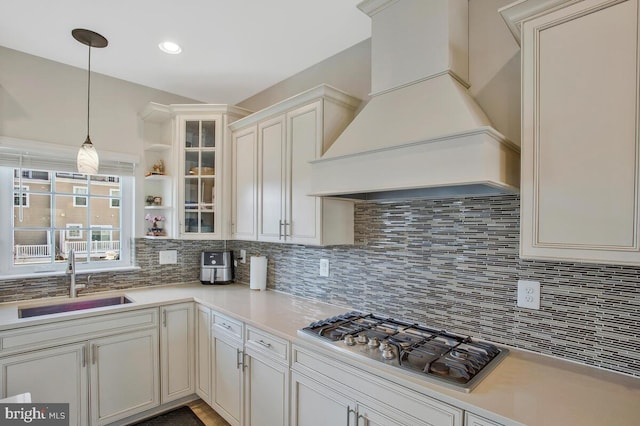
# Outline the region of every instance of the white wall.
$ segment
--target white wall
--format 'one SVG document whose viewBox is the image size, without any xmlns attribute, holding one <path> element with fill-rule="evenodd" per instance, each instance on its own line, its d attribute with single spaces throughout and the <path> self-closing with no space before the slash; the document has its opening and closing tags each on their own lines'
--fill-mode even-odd
<svg viewBox="0 0 640 426">
<path fill-rule="evenodd" d="M 65 145 L 80 146 L 86 137 L 87 70 L 73 67 L 6 48 L 0 46 L 0 135 Z M 97 150 L 103 149 L 115 152 L 139 155 L 142 145 L 141 131 L 136 114 L 150 101 L 165 103 L 198 103 L 197 101 L 103 75 L 92 73 L 91 86 L 91 138 Z"/>
</svg>

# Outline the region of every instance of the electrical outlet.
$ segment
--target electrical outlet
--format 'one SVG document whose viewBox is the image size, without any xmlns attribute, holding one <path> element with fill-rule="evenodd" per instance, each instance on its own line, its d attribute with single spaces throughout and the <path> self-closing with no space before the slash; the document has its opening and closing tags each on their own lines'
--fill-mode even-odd
<svg viewBox="0 0 640 426">
<path fill-rule="evenodd" d="M 319 274 L 320 276 L 324 277 L 328 277 L 329 275 L 329 260 L 327 259 L 320 259 Z"/>
<path fill-rule="evenodd" d="M 240 262 L 244 264 L 245 262 L 246 264 L 246 250 L 241 249 L 240 252 Z"/>
<path fill-rule="evenodd" d="M 540 310 L 540 282 L 536 281 L 520 280 L 518 282 L 517 305 L 519 307 Z"/>
<path fill-rule="evenodd" d="M 177 251 L 175 250 L 167 250 L 165 251 L 160 251 L 159 254 L 159 264 L 177 264 Z"/>
</svg>

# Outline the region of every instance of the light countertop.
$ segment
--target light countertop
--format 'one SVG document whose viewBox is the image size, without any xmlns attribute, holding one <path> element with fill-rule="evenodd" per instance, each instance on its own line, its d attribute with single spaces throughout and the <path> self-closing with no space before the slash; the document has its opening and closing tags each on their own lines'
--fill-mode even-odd
<svg viewBox="0 0 640 426">
<path fill-rule="evenodd" d="M 465 393 L 415 379 L 404 377 L 401 373 L 390 378 L 417 391 L 485 417 L 508 424 L 523 424 L 532 426 L 567 425 L 614 425 L 619 426 L 640 424 L 640 379 L 512 348 L 510 353 L 471 393 Z M 0 304 L 0 331 L 46 323 L 174 303 L 193 301 L 206 305 L 219 312 L 233 317 L 294 342 L 300 342 L 296 331 L 314 321 L 343 313 L 350 308 L 331 305 L 272 291 L 252 291 L 245 285 L 206 286 L 196 283 L 180 285 L 151 287 L 108 293 L 125 295 L 135 302 L 130 304 L 23 319 L 18 319 L 18 308 L 23 306 L 69 301 L 69 298 L 54 298 L 46 300 Z M 104 297 L 107 293 L 83 296 L 86 298 Z"/>
</svg>

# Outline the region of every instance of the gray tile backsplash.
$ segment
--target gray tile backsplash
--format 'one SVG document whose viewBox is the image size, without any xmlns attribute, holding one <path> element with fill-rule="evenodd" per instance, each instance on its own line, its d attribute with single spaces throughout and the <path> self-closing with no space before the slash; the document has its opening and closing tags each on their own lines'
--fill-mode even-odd
<svg viewBox="0 0 640 426">
<path fill-rule="evenodd" d="M 640 376 L 640 268 L 635 267 L 561 262 L 528 261 L 519 259 L 519 196 L 393 202 L 361 203 L 356 206 L 356 246 L 321 248 L 235 241 L 229 244 L 235 250 L 246 249 L 249 255 L 259 252 L 269 257 L 268 287 L 289 293 L 408 319 L 497 342 L 630 374 Z M 516 307 L 517 279 L 533 279 L 541 282 L 541 310 L 535 311 Z M 321 257 L 330 260 L 330 277 L 319 277 L 318 270 Z M 239 281 L 248 282 L 248 262 L 237 270 Z"/>
<path fill-rule="evenodd" d="M 497 342 L 625 373 L 640 376 L 640 268 L 635 267 L 563 262 L 526 261 L 519 259 L 519 196 L 511 195 L 479 198 L 358 203 L 356 207 L 356 245 L 324 248 L 281 244 L 235 241 L 136 240 L 136 259 L 141 269 L 133 272 L 94 274 L 89 292 L 198 280 L 200 251 L 228 248 L 235 250 L 246 249 L 249 256 L 259 253 L 268 256 L 268 287 L 280 291 L 364 310 L 400 317 Z M 68 294 L 68 280 L 65 276 L 33 279 L 0 281 L 0 302 Z M 541 282 L 541 310 L 535 311 L 516 307 L 517 279 L 533 279 Z M 158 265 L 158 250 L 178 249 L 178 265 Z M 249 261 L 237 269 L 238 282 L 249 283 Z M 319 261 L 322 257 L 330 260 L 330 277 L 319 277 Z"/>
</svg>

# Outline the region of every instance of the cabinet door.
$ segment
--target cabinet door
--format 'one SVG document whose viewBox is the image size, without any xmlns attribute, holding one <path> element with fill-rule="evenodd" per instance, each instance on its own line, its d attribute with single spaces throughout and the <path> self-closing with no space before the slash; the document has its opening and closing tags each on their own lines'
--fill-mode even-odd
<svg viewBox="0 0 640 426">
<path fill-rule="evenodd" d="M 310 182 L 311 168 L 310 161 L 316 159 L 321 155 L 322 143 L 322 101 L 318 101 L 287 113 L 287 156 L 289 161 L 286 168 L 286 183 L 287 201 L 285 217 L 286 225 L 286 238 L 290 243 L 309 244 L 319 244 L 321 235 L 320 220 L 321 210 L 321 198 L 307 195 L 311 190 Z"/>
<path fill-rule="evenodd" d="M 217 179 L 220 174 L 220 145 L 222 128 L 221 124 L 222 118 L 218 115 L 205 115 L 201 116 L 182 116 L 178 118 L 181 152 L 180 202 L 181 236 L 185 238 L 203 239 L 221 237 L 220 220 L 218 201 L 222 198 L 221 183 Z"/>
<path fill-rule="evenodd" d="M 246 129 L 240 130 L 232 134 L 232 238 L 239 240 L 255 240 L 257 236 L 256 228 L 257 224 L 256 216 L 257 208 L 257 126 L 252 126 Z"/>
<path fill-rule="evenodd" d="M 289 383 L 289 368 L 285 365 L 269 360 L 265 357 L 250 352 L 246 358 L 247 368 L 245 375 L 245 401 L 246 415 L 244 424 L 256 426 L 264 425 L 277 426 L 285 426 L 289 424 L 288 417 Z"/>
<path fill-rule="evenodd" d="M 521 257 L 530 258 L 628 264 L 640 264 L 640 188 L 638 108 L 638 0 L 619 1 L 585 0 L 522 23 L 523 123 L 521 209 Z"/>
<path fill-rule="evenodd" d="M 242 380 L 243 371 L 242 348 L 242 343 L 230 339 L 218 337 L 214 335 L 213 342 L 213 365 L 214 369 L 213 376 L 213 383 L 212 406 L 219 414 L 233 426 L 238 426 L 241 422 Z"/>
<path fill-rule="evenodd" d="M 195 373 L 194 362 L 194 349 L 195 345 L 194 330 L 194 303 L 183 303 L 161 307 L 161 314 L 162 322 L 160 339 L 161 359 L 161 402 L 165 403 L 195 393 L 194 377 Z"/>
<path fill-rule="evenodd" d="M 159 374 L 158 333 L 157 328 L 118 335 L 90 341 L 91 353 L 91 416 L 93 425 L 103 425 L 158 406 L 160 398 Z"/>
<path fill-rule="evenodd" d="M 258 240 L 275 242 L 284 240 L 284 235 L 285 167 L 286 162 L 285 155 L 285 116 L 281 116 L 258 124 Z"/>
<path fill-rule="evenodd" d="M 31 393 L 32 403 L 69 403 L 69 425 L 84 425 L 88 423 L 88 376 L 86 362 L 86 346 L 82 344 L 75 344 L 2 358 L 0 362 L 0 378 L 2 398 L 27 392 Z"/>
<path fill-rule="evenodd" d="M 292 426 L 356 425 L 356 403 L 352 400 L 328 387 L 316 381 L 298 373 L 292 371 L 292 405 L 291 416 Z"/>
<path fill-rule="evenodd" d="M 196 311 L 196 380 L 195 382 L 197 395 L 208 404 L 211 405 L 211 327 L 212 319 L 211 310 L 207 307 L 198 305 Z"/>
</svg>

